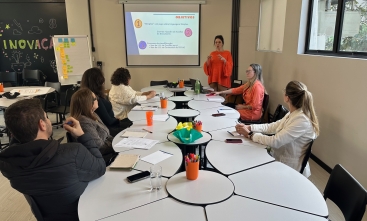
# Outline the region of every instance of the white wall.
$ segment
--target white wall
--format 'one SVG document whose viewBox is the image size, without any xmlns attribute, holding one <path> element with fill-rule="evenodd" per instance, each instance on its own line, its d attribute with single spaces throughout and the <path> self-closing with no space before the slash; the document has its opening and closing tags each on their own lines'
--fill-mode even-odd
<svg viewBox="0 0 367 221">
<path fill-rule="evenodd" d="M 95 61 L 103 61 L 103 69 L 106 79 L 106 87 L 110 87 L 110 78 L 115 69 L 119 67 L 126 67 L 126 63 L 123 12 L 123 4 L 118 4 L 118 0 L 91 0 L 91 4 L 92 26 L 96 51 L 94 54 Z M 206 4 L 201 6 L 201 38 L 200 47 L 201 53 L 200 60 L 202 64 L 211 51 L 215 50 L 214 44 L 214 37 L 219 34 L 223 35 L 225 42 L 224 48 L 230 51 L 231 41 L 231 14 L 232 6 L 231 1 L 225 0 L 207 0 Z M 177 78 L 185 79 L 194 78 L 199 78 L 205 84 L 207 84 L 207 78 L 203 71 L 202 66 L 198 67 L 128 67 L 132 77 L 131 86 L 137 90 L 149 85 L 151 80 L 162 80 L 177 81 Z M 88 13 L 83 10 L 75 10 L 76 7 L 80 9 L 83 4 L 86 5 L 87 0 L 66 0 L 68 21 L 73 27 L 69 30 L 69 34 L 75 34 L 79 29 L 84 30 L 86 24 L 83 21 L 88 18 Z"/>
</svg>

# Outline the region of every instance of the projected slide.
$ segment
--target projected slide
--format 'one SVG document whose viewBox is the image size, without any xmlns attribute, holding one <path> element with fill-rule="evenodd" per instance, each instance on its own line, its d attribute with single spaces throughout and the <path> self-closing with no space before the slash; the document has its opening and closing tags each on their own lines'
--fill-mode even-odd
<svg viewBox="0 0 367 221">
<path fill-rule="evenodd" d="M 127 55 L 129 56 L 140 55 L 198 55 L 199 49 L 199 13 L 193 12 L 125 12 L 125 19 Z"/>
</svg>

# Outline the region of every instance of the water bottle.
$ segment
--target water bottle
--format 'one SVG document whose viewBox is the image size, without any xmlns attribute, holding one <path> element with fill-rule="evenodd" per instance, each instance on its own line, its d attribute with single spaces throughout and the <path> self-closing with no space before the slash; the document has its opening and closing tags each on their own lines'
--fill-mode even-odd
<svg viewBox="0 0 367 221">
<path fill-rule="evenodd" d="M 195 94 L 200 94 L 200 81 L 198 80 L 196 80 L 195 85 Z"/>
</svg>

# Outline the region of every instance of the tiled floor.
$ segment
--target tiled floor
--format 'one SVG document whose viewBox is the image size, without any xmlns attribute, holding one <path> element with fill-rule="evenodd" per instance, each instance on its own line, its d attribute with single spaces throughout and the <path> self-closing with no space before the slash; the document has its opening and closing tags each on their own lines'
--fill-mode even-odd
<svg viewBox="0 0 367 221">
<path fill-rule="evenodd" d="M 18 192 L 11 187 L 9 181 L 4 177 L 0 173 L 0 221 L 18 221 L 29 220 L 36 221 L 23 195 Z M 310 179 L 317 187 L 320 191 L 322 193 L 326 185 L 327 181 L 330 175 L 318 165 L 314 161 L 310 160 L 310 165 L 312 173 Z M 331 201 L 327 200 L 327 204 L 329 209 L 330 219 L 334 221 L 343 221 L 344 219 L 342 214 L 338 208 Z M 54 133 L 53 138 L 57 139 L 65 136 L 65 132 L 63 128 L 55 129 L 54 127 Z M 0 125 L 4 125 L 3 117 L 1 111 L 0 116 Z M 0 139 L 2 142 L 7 141 L 7 136 Z M 52 122 L 55 122 L 54 117 L 56 117 L 51 115 L 50 118 Z M 367 215 L 365 215 L 362 221 L 367 221 Z M 65 138 L 62 143 L 66 142 L 66 136 Z"/>
</svg>

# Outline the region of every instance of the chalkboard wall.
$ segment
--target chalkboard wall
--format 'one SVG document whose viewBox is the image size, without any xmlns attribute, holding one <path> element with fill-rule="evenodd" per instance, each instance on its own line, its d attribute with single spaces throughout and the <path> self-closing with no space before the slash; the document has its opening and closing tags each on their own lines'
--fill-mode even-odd
<svg viewBox="0 0 367 221">
<path fill-rule="evenodd" d="M 58 1 L 50 2 L 38 1 L 18 2 L 4 3 L 4 1 L 0 1 L 0 71 L 20 72 L 24 69 L 40 69 L 47 77 L 46 81 L 57 82 L 58 80 L 53 45 L 51 37 L 54 35 L 68 35 L 65 3 Z"/>
</svg>

